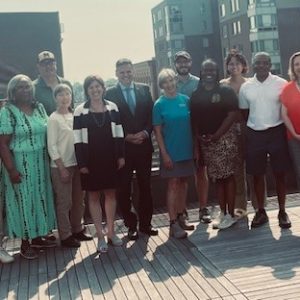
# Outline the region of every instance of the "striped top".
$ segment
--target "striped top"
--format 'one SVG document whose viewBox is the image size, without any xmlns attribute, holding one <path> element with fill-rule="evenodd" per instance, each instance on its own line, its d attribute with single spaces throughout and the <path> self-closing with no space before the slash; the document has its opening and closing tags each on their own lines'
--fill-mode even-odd
<svg viewBox="0 0 300 300">
<path fill-rule="evenodd" d="M 74 137 L 75 153 L 79 169 L 80 168 L 87 167 L 88 163 L 88 149 L 89 145 L 88 136 L 88 129 L 87 125 L 90 103 L 89 101 L 81 104 L 75 109 L 74 116 L 74 120 L 73 127 Z M 121 158 L 124 157 L 124 135 L 122 126 L 120 120 L 120 116 L 118 108 L 116 104 L 108 100 L 104 100 L 106 108 L 109 113 L 110 117 L 112 137 L 114 138 L 115 142 L 115 150 L 117 158 Z"/>
</svg>

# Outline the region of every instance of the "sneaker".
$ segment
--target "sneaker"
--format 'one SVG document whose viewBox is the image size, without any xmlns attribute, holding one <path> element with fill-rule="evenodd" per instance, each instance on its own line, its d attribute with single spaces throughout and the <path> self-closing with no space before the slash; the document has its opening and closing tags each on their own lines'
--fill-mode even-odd
<svg viewBox="0 0 300 300">
<path fill-rule="evenodd" d="M 123 241 L 116 235 L 115 235 L 110 238 L 108 238 L 108 244 L 115 246 L 121 246 L 123 245 Z"/>
<path fill-rule="evenodd" d="M 56 247 L 56 242 L 49 240 L 43 237 L 38 237 L 33 239 L 32 240 L 31 247 L 34 248 L 47 248 Z"/>
<path fill-rule="evenodd" d="M 259 210 L 256 212 L 251 224 L 251 227 L 254 228 L 261 226 L 266 223 L 268 222 L 268 217 L 265 210 L 263 209 L 264 210 Z"/>
<path fill-rule="evenodd" d="M 0 247 L 0 262 L 4 263 L 2 264 L 6 263 L 10 263 L 14 261 L 14 258 L 2 247 Z"/>
<path fill-rule="evenodd" d="M 279 211 L 278 215 L 279 225 L 281 228 L 286 229 L 291 227 L 291 222 L 286 212 L 284 211 Z"/>
<path fill-rule="evenodd" d="M 205 208 L 199 210 L 199 219 L 201 223 L 207 224 L 211 222 L 212 221 L 211 218 L 209 211 L 207 207 L 203 207 Z"/>
<path fill-rule="evenodd" d="M 97 250 L 97 252 L 102 253 L 106 253 L 108 250 L 108 246 L 104 238 L 100 239 L 98 239 Z"/>
<path fill-rule="evenodd" d="M 169 233 L 170 237 L 173 237 L 177 239 L 182 239 L 187 237 L 187 235 L 186 231 L 183 230 L 178 221 L 177 221 L 174 223 L 170 224 L 170 231 Z"/>
<path fill-rule="evenodd" d="M 212 227 L 214 229 L 219 229 L 219 225 L 222 221 L 224 217 L 224 213 L 222 212 L 220 212 L 220 213 L 214 221 L 213 220 Z"/>
<path fill-rule="evenodd" d="M 179 226 L 184 230 L 190 231 L 195 229 L 194 225 L 190 225 L 188 222 L 185 214 L 178 214 L 177 219 Z"/>
<path fill-rule="evenodd" d="M 237 220 L 229 214 L 226 214 L 222 219 L 219 224 L 218 227 L 220 229 L 226 229 L 230 227 L 237 222 Z"/>
<path fill-rule="evenodd" d="M 20 251 L 20 255 L 24 258 L 30 260 L 32 260 L 38 258 L 38 254 L 34 248 L 29 244 L 25 246 L 22 245 Z"/>
<path fill-rule="evenodd" d="M 76 248 L 80 247 L 81 243 L 71 235 L 67 239 L 61 240 L 61 245 L 62 247 L 71 248 Z"/>
</svg>

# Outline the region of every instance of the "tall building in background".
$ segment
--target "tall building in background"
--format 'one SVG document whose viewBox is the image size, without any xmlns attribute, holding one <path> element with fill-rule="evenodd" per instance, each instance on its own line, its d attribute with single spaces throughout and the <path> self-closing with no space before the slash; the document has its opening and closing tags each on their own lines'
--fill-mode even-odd
<svg viewBox="0 0 300 300">
<path fill-rule="evenodd" d="M 157 77 L 156 62 L 155 58 L 151 58 L 153 59 L 133 64 L 134 68 L 134 81 L 144 83 L 150 86 L 151 94 L 154 101 L 158 98 L 159 93 L 158 95 Z"/>
<path fill-rule="evenodd" d="M 6 91 L 6 85 L 12 76 L 21 73 L 28 75 L 32 79 L 37 78 L 37 70 L 36 66 L 38 53 L 44 50 L 48 50 L 54 53 L 57 61 L 58 74 L 63 75 L 62 55 L 61 46 L 61 31 L 58 12 L 49 12 L 45 13 L 0 13 L 0 98 L 5 97 Z"/>
<path fill-rule="evenodd" d="M 273 73 L 287 76 L 288 60 L 292 53 L 300 50 L 300 42 L 298 29 L 300 28 L 300 0 L 219 0 L 220 33 L 223 57 L 227 54 L 229 50 L 233 48 L 237 49 L 245 55 L 250 63 L 255 52 L 265 51 L 270 54 L 273 62 L 272 69 Z"/>
<path fill-rule="evenodd" d="M 157 62 L 157 66 L 158 72 L 164 67 L 173 66 L 173 59 L 176 52 L 183 49 L 187 51 L 192 55 L 193 61 L 193 66 L 192 73 L 198 75 L 201 63 L 206 58 L 214 58 L 222 67 L 222 54 L 219 35 L 219 27 L 218 4 L 218 0 L 164 0 L 152 9 L 152 15 L 153 29 L 155 48 L 155 54 Z"/>
</svg>

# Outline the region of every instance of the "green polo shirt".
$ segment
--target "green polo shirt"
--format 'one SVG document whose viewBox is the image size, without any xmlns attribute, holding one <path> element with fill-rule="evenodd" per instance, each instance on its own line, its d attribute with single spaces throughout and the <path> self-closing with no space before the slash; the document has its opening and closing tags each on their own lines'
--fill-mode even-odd
<svg viewBox="0 0 300 300">
<path fill-rule="evenodd" d="M 189 78 L 185 81 L 181 81 L 178 77 L 177 86 L 177 92 L 189 96 L 187 97 L 191 97 L 192 93 L 196 90 L 199 82 L 199 78 L 198 77 L 191 74 L 189 74 Z"/>
<path fill-rule="evenodd" d="M 35 80 L 33 82 L 35 90 L 34 93 L 35 100 L 43 104 L 44 107 L 48 115 L 48 116 L 53 112 L 56 110 L 56 103 L 53 95 L 53 91 L 51 87 L 47 86 L 45 82 L 41 76 L 40 76 Z M 58 80 L 59 83 L 63 83 L 69 85 L 72 90 L 72 86 L 70 82 L 66 80 L 61 77 L 57 76 Z"/>
</svg>

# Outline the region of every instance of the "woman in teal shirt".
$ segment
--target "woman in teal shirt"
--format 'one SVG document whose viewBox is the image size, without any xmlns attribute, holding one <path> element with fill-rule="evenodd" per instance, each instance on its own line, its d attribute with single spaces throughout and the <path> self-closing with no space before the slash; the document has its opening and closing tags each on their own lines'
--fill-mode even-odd
<svg viewBox="0 0 300 300">
<path fill-rule="evenodd" d="M 160 170 L 161 176 L 168 179 L 167 196 L 167 203 L 170 220 L 170 236 L 177 238 L 184 238 L 188 235 L 180 226 L 176 215 L 182 213 L 177 210 L 179 199 L 187 197 L 187 178 L 195 173 L 193 154 L 193 144 L 190 120 L 189 98 L 185 95 L 177 93 L 176 88 L 176 76 L 174 71 L 170 69 L 163 69 L 158 76 L 158 81 L 159 87 L 163 90 L 163 94 L 155 103 L 153 109 L 153 125 L 156 138 L 160 151 L 160 161 L 161 159 Z"/>
</svg>

